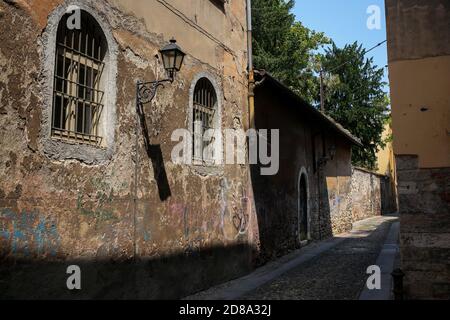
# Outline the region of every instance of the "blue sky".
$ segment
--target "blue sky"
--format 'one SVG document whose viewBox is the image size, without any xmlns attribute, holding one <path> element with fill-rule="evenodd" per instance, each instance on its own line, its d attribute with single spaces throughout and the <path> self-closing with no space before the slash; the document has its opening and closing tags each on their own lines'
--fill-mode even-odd
<svg viewBox="0 0 450 320">
<path fill-rule="evenodd" d="M 309 28 L 314 30 L 323 32 L 334 41 L 340 48 L 347 44 L 356 41 L 362 44 L 366 49 L 370 48 L 386 39 L 385 13 L 384 0 L 296 0 L 296 4 L 294 13 L 299 21 Z M 381 30 L 369 30 L 367 26 L 367 21 L 369 17 L 367 13 L 367 8 L 372 5 L 377 5 L 381 10 Z M 386 43 L 370 52 L 367 56 L 369 57 L 373 56 L 376 65 L 383 67 L 387 65 L 387 52 Z M 385 81 L 388 82 L 387 71 L 387 67 L 385 70 Z"/>
</svg>

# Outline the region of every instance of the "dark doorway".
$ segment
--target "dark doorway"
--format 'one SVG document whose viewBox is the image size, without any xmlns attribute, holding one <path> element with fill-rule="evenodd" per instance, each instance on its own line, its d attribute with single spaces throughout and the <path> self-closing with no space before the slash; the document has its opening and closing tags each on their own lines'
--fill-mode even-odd
<svg viewBox="0 0 450 320">
<path fill-rule="evenodd" d="M 309 222 L 308 221 L 308 196 L 307 183 L 305 174 L 301 174 L 301 177 L 299 183 L 299 233 L 301 242 L 308 240 L 308 232 L 309 234 L 308 226 Z"/>
</svg>

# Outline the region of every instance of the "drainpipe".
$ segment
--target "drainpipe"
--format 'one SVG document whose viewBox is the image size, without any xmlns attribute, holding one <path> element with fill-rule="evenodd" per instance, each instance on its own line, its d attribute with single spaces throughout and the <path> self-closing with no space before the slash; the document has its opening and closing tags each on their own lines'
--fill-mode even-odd
<svg viewBox="0 0 450 320">
<path fill-rule="evenodd" d="M 249 76 L 248 74 L 249 88 L 248 96 L 249 110 L 249 124 L 248 122 L 249 129 L 255 129 L 255 110 L 254 95 L 255 83 L 254 72 L 253 59 L 252 36 L 252 13 L 251 0 L 247 0 L 247 40 L 248 62 L 248 70 Z"/>
</svg>

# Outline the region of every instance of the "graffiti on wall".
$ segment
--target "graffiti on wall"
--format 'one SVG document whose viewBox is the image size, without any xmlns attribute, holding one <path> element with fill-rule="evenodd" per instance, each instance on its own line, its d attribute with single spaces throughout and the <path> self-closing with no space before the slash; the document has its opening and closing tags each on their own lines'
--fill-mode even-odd
<svg viewBox="0 0 450 320">
<path fill-rule="evenodd" d="M 38 210 L 17 212 L 9 208 L 0 209 L 0 256 L 6 256 L 10 255 L 27 257 L 52 256 L 56 256 L 59 247 L 60 239 L 58 231 L 56 226 L 56 222 L 39 212 Z"/>
<path fill-rule="evenodd" d="M 111 208 L 113 201 L 113 195 L 108 195 L 99 192 L 96 196 L 95 201 L 95 207 L 93 204 L 83 200 L 83 195 L 79 194 L 77 200 L 77 209 L 81 215 L 93 218 L 100 222 L 113 221 L 117 221 L 118 219 Z"/>
<path fill-rule="evenodd" d="M 249 207 L 250 201 L 247 195 L 246 189 L 245 189 L 240 182 L 237 186 L 231 186 L 225 177 L 221 182 L 220 198 L 221 226 L 223 233 L 227 240 L 236 240 L 239 236 L 247 234 L 250 222 L 249 221 L 250 214 L 249 213 Z M 228 225 L 232 226 L 234 230 L 230 232 Z M 230 202 L 229 198 L 229 194 L 232 194 Z"/>
</svg>

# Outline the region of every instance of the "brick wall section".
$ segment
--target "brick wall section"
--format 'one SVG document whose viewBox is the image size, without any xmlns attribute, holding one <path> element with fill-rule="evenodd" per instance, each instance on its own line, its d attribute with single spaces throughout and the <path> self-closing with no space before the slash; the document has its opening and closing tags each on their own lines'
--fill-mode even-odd
<svg viewBox="0 0 450 320">
<path fill-rule="evenodd" d="M 401 245 L 402 267 L 406 275 L 405 280 L 405 291 L 409 299 L 450 299 L 450 179 L 450 168 L 442 168 L 428 169 L 418 168 L 418 158 L 414 156 L 397 156 L 399 184 L 399 202 L 401 214 Z"/>
</svg>

